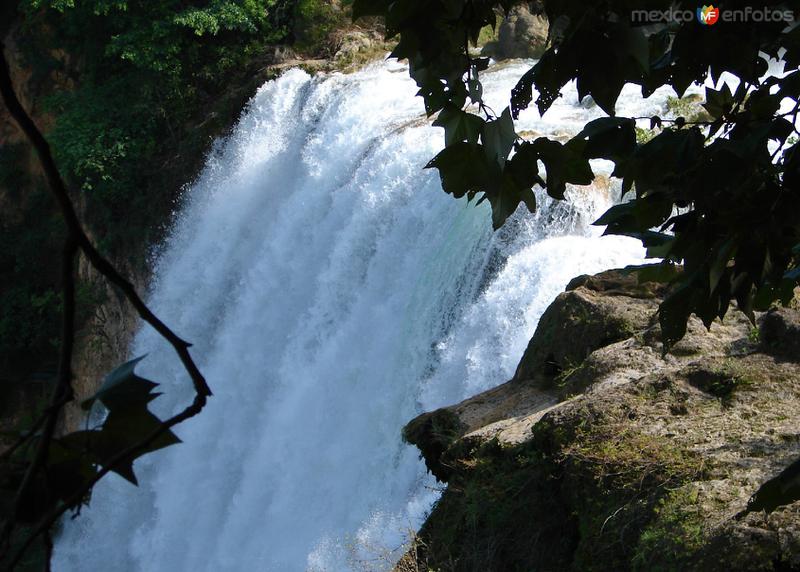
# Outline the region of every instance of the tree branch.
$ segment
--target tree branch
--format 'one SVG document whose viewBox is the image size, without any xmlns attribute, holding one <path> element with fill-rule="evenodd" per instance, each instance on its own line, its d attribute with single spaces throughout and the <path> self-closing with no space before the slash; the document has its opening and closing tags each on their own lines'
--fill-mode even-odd
<svg viewBox="0 0 800 572">
<path fill-rule="evenodd" d="M 59 370 L 57 383 L 47 412 L 36 422 L 35 429 L 11 448 L 11 453 L 28 440 L 39 427 L 44 427 L 34 459 L 28 467 L 15 499 L 14 512 L 3 530 L 4 548 L 8 548 L 15 521 L 22 503 L 37 473 L 47 461 L 50 444 L 54 436 L 59 416 L 64 405 L 73 399 L 71 365 L 74 348 L 75 315 L 74 260 L 78 251 L 82 252 L 92 266 L 112 284 L 121 290 L 143 321 L 149 324 L 172 346 L 190 377 L 196 394 L 193 402 L 181 412 L 163 423 L 146 438 L 122 451 L 98 468 L 97 472 L 87 483 L 64 502 L 55 506 L 35 525 L 9 563 L 9 570 L 13 570 L 38 536 L 44 534 L 46 547 L 50 547 L 49 532 L 52 526 L 66 511 L 80 503 L 97 482 L 123 462 L 131 459 L 176 425 L 196 415 L 204 408 L 211 391 L 189 352 L 190 344 L 179 337 L 160 320 L 144 303 L 131 283 L 94 247 L 82 227 L 70 198 L 66 185 L 59 172 L 46 139 L 19 102 L 13 86 L 3 44 L 0 40 L 0 93 L 9 112 L 28 138 L 36 151 L 50 189 L 58 204 L 67 228 L 67 236 L 62 263 L 64 306 Z"/>
<path fill-rule="evenodd" d="M 14 91 L 4 50 L 4 45 L 0 41 L 0 51 L 2 51 L 2 63 L 0 71 L 0 91 L 9 112 L 34 146 L 54 197 L 58 203 L 68 231 L 93 267 L 113 284 L 119 288 L 143 320 L 151 326 L 172 345 L 190 376 L 197 392 L 210 397 L 212 394 L 205 380 L 189 354 L 188 349 L 191 345 L 172 332 L 144 303 L 130 282 L 120 274 L 112 264 L 98 252 L 86 235 L 79 221 L 65 184 L 55 164 L 49 145 L 42 134 L 22 107 Z"/>
</svg>

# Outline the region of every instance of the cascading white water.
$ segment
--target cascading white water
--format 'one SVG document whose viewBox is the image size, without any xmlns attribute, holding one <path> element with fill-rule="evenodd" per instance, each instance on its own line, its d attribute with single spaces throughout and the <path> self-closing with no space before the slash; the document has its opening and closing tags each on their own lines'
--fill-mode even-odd
<svg viewBox="0 0 800 572">
<path fill-rule="evenodd" d="M 192 351 L 215 393 L 204 413 L 176 430 L 184 443 L 144 458 L 135 465 L 142 486 L 135 488 L 113 475 L 97 486 L 90 506 L 77 520 L 66 523 L 56 546 L 54 567 L 58 572 L 92 570 L 190 572 L 383 569 L 399 558 L 406 533 L 419 525 L 439 493 L 414 449 L 400 441 L 401 426 L 422 411 L 457 401 L 509 379 L 545 307 L 573 276 L 641 261 L 642 251 L 634 240 L 600 236 L 588 223 L 612 203 L 611 190 L 601 182 L 587 190 L 571 192 L 571 202 L 557 204 L 540 195 L 538 214 L 517 213 L 501 232 L 492 233 L 488 206 L 474 207 L 442 193 L 436 172 L 421 169 L 442 145 L 442 134 L 426 120 L 405 67 L 381 62 L 355 74 L 312 77 L 295 69 L 259 89 L 232 136 L 211 157 L 158 260 L 149 301 L 156 313 L 194 346 Z M 183 407 L 192 396 L 191 387 L 172 351 L 146 328 L 137 337 L 131 355 L 149 354 L 138 373 L 164 384 L 154 409 L 164 416 Z M 573 133 L 600 110 L 579 106 L 572 88 L 542 120 L 532 110 L 524 114 L 516 127 L 549 135 Z M 486 97 L 495 109 L 503 109 L 514 81 L 526 67 L 521 62 L 484 74 Z M 626 88 L 619 106 L 621 114 L 651 115 L 662 110 L 665 93 L 643 101 Z"/>
</svg>

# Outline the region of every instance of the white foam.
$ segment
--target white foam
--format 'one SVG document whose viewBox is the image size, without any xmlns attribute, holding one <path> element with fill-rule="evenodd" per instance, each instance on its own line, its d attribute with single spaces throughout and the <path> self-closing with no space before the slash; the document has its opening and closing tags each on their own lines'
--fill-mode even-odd
<svg viewBox="0 0 800 572">
<path fill-rule="evenodd" d="M 140 460 L 136 466 L 142 485 L 136 489 L 112 475 L 97 486 L 90 507 L 75 521 L 66 523 L 55 550 L 55 570 L 175 571 L 336 570 L 389 567 L 400 554 L 405 533 L 418 527 L 438 494 L 415 449 L 401 442 L 401 427 L 421 411 L 459 400 L 509 379 L 544 308 L 574 275 L 640 261 L 643 252 L 634 240 L 600 237 L 588 224 L 615 200 L 608 192 L 577 193 L 574 202 L 554 204 L 540 193 L 540 210 L 534 217 L 519 211 L 501 232 L 493 234 L 487 205 L 476 207 L 443 194 L 436 172 L 421 169 L 442 145 L 441 131 L 429 126 L 412 82 L 397 64 L 384 63 L 353 74 L 312 78 L 295 70 L 263 86 L 248 107 L 232 137 L 209 162 L 158 261 L 149 302 L 156 313 L 194 345 L 192 351 L 215 393 L 204 413 L 177 429 L 184 443 Z M 153 404 L 163 416 L 184 406 L 192 390 L 173 353 L 146 328 L 137 336 L 131 355 L 149 354 L 139 372 L 163 384 L 165 395 Z M 571 86 L 544 120 L 527 111 L 517 127 L 547 133 L 575 130 L 600 110 L 578 106 Z M 487 97 L 499 111 L 526 65 L 520 63 L 484 75 Z M 663 105 L 664 95 L 644 102 L 626 91 L 620 105 L 627 112 Z"/>
</svg>

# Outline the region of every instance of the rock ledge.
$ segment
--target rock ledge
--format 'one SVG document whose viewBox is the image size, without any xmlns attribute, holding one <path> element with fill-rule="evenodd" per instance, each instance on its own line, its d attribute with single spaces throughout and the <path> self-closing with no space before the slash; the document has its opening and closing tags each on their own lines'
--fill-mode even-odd
<svg viewBox="0 0 800 572">
<path fill-rule="evenodd" d="M 431 472 L 449 485 L 397 570 L 800 570 L 800 502 L 769 512 L 742 514 L 752 493 L 800 456 L 800 371 L 798 359 L 800 311 L 780 308 L 758 317 L 758 329 L 733 309 L 723 323 L 715 323 L 709 332 L 693 318 L 685 339 L 663 358 L 655 311 L 664 292 L 659 284 L 640 284 L 617 270 L 574 280 L 545 312 L 512 381 L 460 403 L 416 418 L 407 425 L 403 436 L 420 449 Z"/>
</svg>

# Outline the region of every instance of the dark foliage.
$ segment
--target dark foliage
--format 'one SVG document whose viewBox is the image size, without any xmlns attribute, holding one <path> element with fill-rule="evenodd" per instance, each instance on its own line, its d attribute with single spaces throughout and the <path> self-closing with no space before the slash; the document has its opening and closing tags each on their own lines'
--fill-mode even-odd
<svg viewBox="0 0 800 572">
<path fill-rule="evenodd" d="M 782 101 L 800 97 L 800 28 L 781 22 L 723 22 L 709 27 L 694 21 L 645 27 L 631 22 L 632 2 L 616 1 L 598 3 L 587 0 L 543 3 L 551 26 L 549 48 L 511 92 L 509 106 L 498 115 L 483 104 L 479 75 L 489 62 L 469 53 L 484 26 L 495 26 L 499 11 L 508 10 L 513 2 L 468 0 L 406 1 L 361 0 L 354 3 L 355 16 L 380 15 L 386 18 L 387 35 L 398 39 L 393 57 L 407 59 L 429 115 L 439 113 L 436 124 L 445 128 L 446 147 L 428 166 L 439 168 L 445 192 L 491 202 L 494 227 L 499 228 L 521 202 L 534 209 L 533 185 L 544 186 L 551 197 L 562 200 L 566 185 L 586 185 L 594 179 L 590 159 L 611 159 L 624 194 L 632 193 L 631 201 L 612 208 L 596 223 L 607 227 L 606 233 L 638 237 L 662 266 L 683 265 L 685 272 L 648 272 L 670 278 L 675 286 L 659 310 L 665 348 L 683 337 L 690 314 L 696 314 L 708 325 L 726 313 L 733 299 L 748 316 L 776 301 L 787 302 L 800 276 L 800 154 L 794 125 L 798 107 L 779 114 Z M 726 71 L 743 80 L 734 94 L 726 87 L 706 90 L 707 121 L 616 117 L 614 105 L 625 83 L 638 84 L 646 97 L 662 86 L 670 86 L 681 96 L 691 84 L 719 78 Z M 565 143 L 543 138 L 525 142 L 516 135 L 512 119 L 534 101 L 543 115 L 571 80 L 575 80 L 580 98 L 590 96 L 609 116 L 589 122 L 581 133 Z M 646 143 L 637 143 L 635 119 L 647 119 L 658 134 Z M 784 59 L 789 75 L 765 78 L 768 63 L 764 56 Z M 730 2 L 724 10 L 753 6 L 786 11 L 781 2 Z M 670 1 L 648 3 L 647 9 L 669 10 Z M 697 5 L 680 1 L 676 8 L 694 13 Z"/>
<path fill-rule="evenodd" d="M 714 320 L 725 316 L 732 302 L 754 321 L 754 311 L 767 309 L 776 302 L 787 304 L 800 280 L 800 147 L 796 125 L 800 108 L 800 29 L 796 4 L 778 1 L 726 1 L 723 10 L 749 9 L 793 12 L 793 22 L 726 20 L 703 26 L 695 18 L 647 26 L 634 21 L 632 9 L 675 10 L 696 14 L 697 2 L 657 0 L 642 6 L 623 0 L 543 1 L 550 26 L 549 48 L 520 79 L 510 95 L 509 104 L 499 115 L 483 103 L 480 76 L 489 61 L 470 52 L 484 26 L 496 26 L 498 17 L 516 3 L 512 0 L 355 0 L 354 16 L 383 16 L 388 37 L 397 41 L 392 57 L 407 60 L 428 112 L 445 131 L 445 148 L 427 165 L 438 169 L 445 192 L 491 203 L 495 230 L 523 203 L 530 211 L 536 207 L 532 187 L 541 185 L 554 199 L 563 199 L 567 185 L 587 185 L 594 179 L 590 159 L 613 160 L 626 202 L 613 207 L 595 223 L 606 227 L 606 233 L 640 238 L 650 257 L 661 262 L 633 269 L 644 279 L 668 282 L 671 290 L 659 308 L 659 316 L 665 352 L 685 335 L 688 318 L 695 313 L 709 328 Z M 543 115 L 573 79 L 581 99 L 590 96 L 608 116 L 592 121 L 566 144 L 543 137 L 527 142 L 515 133 L 513 120 L 533 102 Z M 711 79 L 714 86 L 705 89 L 706 118 L 629 118 L 615 116 L 615 104 L 624 84 L 637 84 L 645 98 L 664 85 L 683 95 L 689 86 Z M 772 509 L 797 498 L 794 473 L 772 482 L 754 497 L 751 509 Z M 784 61 L 786 74 L 768 77 L 768 58 Z M 734 92 L 719 80 L 726 71 L 742 80 Z M 655 136 L 637 140 L 637 120 L 648 124 Z"/>
<path fill-rule="evenodd" d="M 25 135 L 36 153 L 50 192 L 58 207 L 65 229 L 61 258 L 61 325 L 58 368 L 49 404 L 26 432 L 0 454 L 0 500 L 4 506 L 2 528 L 0 532 L 0 565 L 8 571 L 25 564 L 27 551 L 41 539 L 44 551 L 45 569 L 49 569 L 49 555 L 52 550 L 51 528 L 67 510 L 80 508 L 87 499 L 95 484 L 109 472 L 114 471 L 135 483 L 132 463 L 139 456 L 178 442 L 171 431 L 172 427 L 198 414 L 204 408 L 211 391 L 189 353 L 190 344 L 178 337 L 146 306 L 131 283 L 99 252 L 82 227 L 65 182 L 58 168 L 47 140 L 23 107 L 15 91 L 5 53 L 5 46 L 0 41 L 0 94 L 9 114 Z M 181 411 L 162 422 L 148 411 L 147 404 L 158 395 L 151 393 L 156 384 L 133 375 L 135 362 L 127 363 L 111 374 L 89 405 L 99 401 L 108 412 L 101 427 L 55 438 L 63 407 L 74 398 L 72 383 L 72 368 L 76 329 L 77 299 L 75 274 L 78 253 L 128 301 L 143 321 L 153 327 L 173 348 L 190 378 L 195 391 L 194 400 Z M 4 489 L 14 489 L 11 499 Z"/>
</svg>

